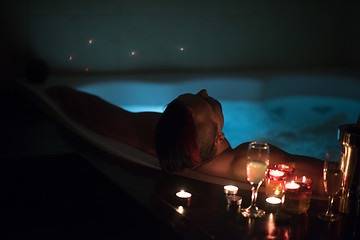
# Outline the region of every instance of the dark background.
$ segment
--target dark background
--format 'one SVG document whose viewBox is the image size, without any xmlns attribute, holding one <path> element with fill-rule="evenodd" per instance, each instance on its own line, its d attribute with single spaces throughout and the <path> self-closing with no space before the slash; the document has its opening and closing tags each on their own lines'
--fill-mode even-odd
<svg viewBox="0 0 360 240">
<path fill-rule="evenodd" d="M 117 74 L 130 71 L 179 71 L 190 70 L 194 71 L 223 70 L 241 71 L 245 69 L 273 69 L 282 70 L 290 68 L 301 69 L 327 69 L 342 68 L 354 70 L 358 68 L 360 63 L 360 30 L 359 2 L 354 0 L 344 1 L 329 0 L 325 1 L 287 1 L 201 0 L 168 1 L 164 0 L 94 0 L 90 1 L 74 0 L 55 1 L 37 0 L 15 0 L 2 3 L 1 12 L 1 44 L 2 50 L 1 89 L 8 89 L 12 86 L 14 79 L 23 74 L 26 65 L 36 65 L 35 59 L 41 59 L 49 66 L 51 74 Z"/>
</svg>

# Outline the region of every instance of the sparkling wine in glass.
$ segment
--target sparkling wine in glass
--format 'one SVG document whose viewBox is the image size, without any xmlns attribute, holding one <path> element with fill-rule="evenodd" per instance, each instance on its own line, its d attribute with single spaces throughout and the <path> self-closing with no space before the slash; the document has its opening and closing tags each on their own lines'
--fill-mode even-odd
<svg viewBox="0 0 360 240">
<path fill-rule="evenodd" d="M 251 191 L 252 189 L 251 203 L 249 207 L 241 210 L 242 215 L 245 217 L 260 217 L 264 215 L 265 211 L 258 208 L 256 204 L 257 197 L 258 193 L 258 190 L 262 183 L 264 179 L 267 168 L 269 164 L 270 147 L 267 143 L 257 142 L 251 142 L 248 149 L 247 164 L 246 170 L 247 172 L 247 180 L 252 186 Z"/>
<path fill-rule="evenodd" d="M 321 219 L 332 222 L 340 219 L 341 215 L 333 212 L 333 207 L 334 197 L 339 193 L 343 179 L 343 173 L 339 162 L 340 160 L 340 153 L 332 153 L 328 152 L 325 156 L 323 172 L 324 183 L 324 187 L 329 199 L 328 202 L 328 206 L 327 211 L 319 213 L 318 216 Z"/>
</svg>

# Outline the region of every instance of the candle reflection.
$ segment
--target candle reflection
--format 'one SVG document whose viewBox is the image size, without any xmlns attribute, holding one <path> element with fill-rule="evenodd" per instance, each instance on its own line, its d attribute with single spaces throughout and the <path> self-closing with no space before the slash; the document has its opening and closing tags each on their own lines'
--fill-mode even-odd
<svg viewBox="0 0 360 240">
<path fill-rule="evenodd" d="M 179 206 L 176 210 L 178 213 L 183 214 L 184 212 L 184 207 L 183 206 Z"/>
<path fill-rule="evenodd" d="M 268 231 L 267 239 L 274 239 L 277 237 L 275 236 L 274 235 L 276 229 L 275 224 L 274 217 L 273 213 L 270 213 L 269 216 L 269 220 L 267 226 L 267 233 Z"/>
</svg>

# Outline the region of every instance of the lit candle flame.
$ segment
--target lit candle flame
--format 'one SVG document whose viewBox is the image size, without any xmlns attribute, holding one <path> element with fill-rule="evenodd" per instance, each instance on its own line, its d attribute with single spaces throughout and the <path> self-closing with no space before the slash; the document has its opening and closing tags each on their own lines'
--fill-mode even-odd
<svg viewBox="0 0 360 240">
<path fill-rule="evenodd" d="M 270 170 L 270 175 L 274 177 L 279 177 L 284 176 L 285 173 L 283 171 L 275 170 Z"/>
<path fill-rule="evenodd" d="M 224 185 L 224 190 L 225 194 L 236 194 L 238 191 L 238 187 L 237 187 L 233 185 L 226 185 L 225 187 Z"/>
<path fill-rule="evenodd" d="M 295 183 L 295 182 L 293 179 L 291 182 L 286 184 L 285 187 L 287 189 L 297 189 L 301 186 L 299 184 Z"/>
<path fill-rule="evenodd" d="M 275 197 L 268 197 L 267 199 L 266 197 L 266 202 L 270 203 L 271 204 L 279 204 L 283 201 L 279 198 Z"/>
<path fill-rule="evenodd" d="M 189 198 L 193 195 L 190 194 L 192 193 L 186 192 L 184 190 L 180 190 L 182 191 L 176 193 L 176 196 L 180 198 Z"/>
</svg>

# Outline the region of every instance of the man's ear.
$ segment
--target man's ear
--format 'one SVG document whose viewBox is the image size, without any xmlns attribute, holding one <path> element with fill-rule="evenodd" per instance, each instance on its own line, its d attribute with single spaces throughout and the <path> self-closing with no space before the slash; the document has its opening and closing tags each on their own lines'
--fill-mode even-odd
<svg viewBox="0 0 360 240">
<path fill-rule="evenodd" d="M 224 143 L 222 142 L 225 140 L 225 136 L 223 132 L 217 134 L 215 143 L 218 144 Z"/>
</svg>

